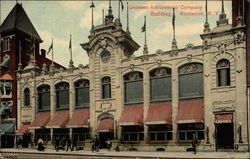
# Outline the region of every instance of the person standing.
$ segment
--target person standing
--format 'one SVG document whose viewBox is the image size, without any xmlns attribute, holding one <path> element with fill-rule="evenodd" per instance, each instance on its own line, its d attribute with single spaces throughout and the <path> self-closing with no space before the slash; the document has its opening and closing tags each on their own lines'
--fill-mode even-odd
<svg viewBox="0 0 250 159">
<path fill-rule="evenodd" d="M 73 140 L 71 150 L 72 152 L 74 149 L 74 147 L 77 151 L 77 142 L 76 138 L 73 138 Z"/>
<path fill-rule="evenodd" d="M 38 145 L 37 150 L 42 151 L 46 150 L 45 149 L 45 148 L 43 144 L 43 141 L 40 137 L 38 140 Z"/>
<path fill-rule="evenodd" d="M 95 148 L 96 152 L 99 152 L 99 145 L 100 143 L 98 138 L 96 134 L 95 143 Z"/>
<path fill-rule="evenodd" d="M 55 150 L 58 151 L 59 151 L 59 138 L 57 136 L 55 139 Z"/>
<path fill-rule="evenodd" d="M 71 146 L 71 140 L 69 136 L 67 136 L 66 143 L 66 147 L 67 145 L 66 150 L 67 152 L 69 148 L 72 149 Z"/>
<path fill-rule="evenodd" d="M 198 141 L 195 134 L 193 134 L 192 145 L 192 147 L 195 155 L 197 152 L 197 147 Z"/>
<path fill-rule="evenodd" d="M 108 137 L 108 140 L 106 142 L 107 146 L 107 150 L 110 151 L 111 147 L 111 141 Z"/>
</svg>

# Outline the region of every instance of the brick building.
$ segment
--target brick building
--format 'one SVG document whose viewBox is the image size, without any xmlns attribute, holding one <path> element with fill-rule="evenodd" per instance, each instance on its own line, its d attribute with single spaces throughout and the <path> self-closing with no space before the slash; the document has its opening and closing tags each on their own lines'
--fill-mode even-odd
<svg viewBox="0 0 250 159">
<path fill-rule="evenodd" d="M 30 55 L 34 56 L 38 68 L 42 68 L 44 64 L 48 67 L 52 61 L 46 58 L 46 51 L 41 49 L 40 53 L 40 44 L 42 41 L 40 37 L 22 6 L 21 4 L 17 3 L 0 26 L 1 47 L 0 52 L 0 90 L 1 88 L 0 97 L 0 105 L 1 125 L 0 127 L 2 131 L 2 147 L 8 146 L 12 147 L 14 142 L 13 143 L 14 136 L 10 133 L 15 133 L 16 128 L 17 106 L 17 76 L 16 76 L 18 69 L 20 69 L 27 66 L 30 60 Z M 54 65 L 58 68 L 63 67 L 56 63 Z M 3 135 L 8 133 L 12 135 Z"/>
</svg>

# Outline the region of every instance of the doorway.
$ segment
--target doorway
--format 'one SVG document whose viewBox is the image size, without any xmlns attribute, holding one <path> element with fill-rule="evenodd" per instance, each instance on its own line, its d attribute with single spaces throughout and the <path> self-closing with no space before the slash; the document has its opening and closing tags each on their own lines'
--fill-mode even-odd
<svg viewBox="0 0 250 159">
<path fill-rule="evenodd" d="M 216 124 L 216 149 L 233 149 L 234 143 L 234 138 L 233 127 L 233 123 L 223 123 L 219 124 Z"/>
<path fill-rule="evenodd" d="M 114 133 L 112 132 L 99 132 L 100 147 L 101 148 L 107 148 L 107 143 L 106 142 L 108 139 L 113 140 L 114 138 Z"/>
</svg>

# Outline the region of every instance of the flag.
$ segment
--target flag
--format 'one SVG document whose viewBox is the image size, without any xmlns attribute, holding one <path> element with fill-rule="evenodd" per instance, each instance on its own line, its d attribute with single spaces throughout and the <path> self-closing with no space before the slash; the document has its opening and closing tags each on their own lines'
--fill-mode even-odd
<svg viewBox="0 0 250 159">
<path fill-rule="evenodd" d="M 122 0 L 119 0 L 121 4 L 122 11 L 123 11 L 124 7 Z"/>
<path fill-rule="evenodd" d="M 90 8 L 94 8 L 95 6 L 93 2 L 93 0 L 92 0 L 92 4 L 91 4 Z"/>
<path fill-rule="evenodd" d="M 53 40 L 52 38 L 52 42 L 47 52 L 48 55 L 49 53 L 53 48 Z"/>
<path fill-rule="evenodd" d="M 145 17 L 144 24 L 141 28 L 141 32 L 145 32 L 146 30 L 146 19 Z"/>
<path fill-rule="evenodd" d="M 70 37 L 69 48 L 71 51 L 72 46 L 71 41 L 71 34 Z"/>
<path fill-rule="evenodd" d="M 173 15 L 172 20 L 173 30 L 175 27 L 175 8 L 173 8 Z"/>
</svg>

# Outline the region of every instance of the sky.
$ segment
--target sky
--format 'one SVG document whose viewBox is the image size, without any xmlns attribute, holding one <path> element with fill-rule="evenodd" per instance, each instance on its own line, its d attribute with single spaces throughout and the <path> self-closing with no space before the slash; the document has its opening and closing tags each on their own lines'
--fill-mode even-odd
<svg viewBox="0 0 250 159">
<path fill-rule="evenodd" d="M 176 37 L 178 48 L 183 48 L 190 43 L 194 45 L 201 45 L 202 43 L 200 36 L 203 32 L 203 27 L 205 20 L 205 0 L 193 1 L 184 0 L 186 1 L 155 1 L 157 0 L 151 1 L 133 0 L 127 1 L 123 0 L 124 10 L 121 10 L 121 20 L 124 30 L 126 30 L 127 24 L 127 3 L 128 1 L 129 18 L 129 28 L 133 39 L 141 46 L 139 50 L 135 52 L 136 57 L 142 55 L 144 42 L 144 33 L 141 32 L 141 28 L 144 23 L 144 16 L 147 16 L 147 43 L 149 51 L 149 54 L 153 54 L 159 49 L 166 51 L 171 50 L 171 42 L 173 37 L 172 14 L 172 7 L 175 6 L 175 23 Z M 18 0 L 22 5 L 43 41 L 40 48 L 48 50 L 53 37 L 54 49 L 54 60 L 59 63 L 67 67 L 69 64 L 70 57 L 69 48 L 70 34 L 72 34 L 72 38 L 73 60 L 76 67 L 80 64 L 86 65 L 90 62 L 86 52 L 81 48 L 80 43 L 88 42 L 88 35 L 90 34 L 91 22 L 91 1 L 84 0 L 80 1 L 26 1 Z M 208 0 L 208 11 L 209 13 L 208 20 L 211 30 L 216 27 L 216 20 L 218 20 L 221 9 L 221 0 Z M 105 0 L 94 1 L 95 6 L 94 11 L 94 25 L 98 25 L 102 24 L 102 10 L 103 8 L 106 16 L 107 13 L 109 1 Z M 1 5 L 1 23 L 4 20 L 16 3 L 16 1 L 0 1 Z M 225 11 L 230 24 L 232 22 L 231 9 L 231 1 L 224 1 Z M 114 17 L 118 18 L 118 0 L 111 2 Z M 51 54 L 49 54 L 47 58 L 51 58 Z M 186 13 L 195 15 L 188 15 Z"/>
</svg>

